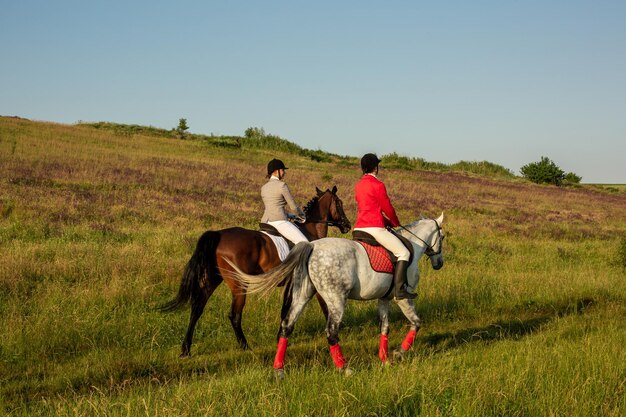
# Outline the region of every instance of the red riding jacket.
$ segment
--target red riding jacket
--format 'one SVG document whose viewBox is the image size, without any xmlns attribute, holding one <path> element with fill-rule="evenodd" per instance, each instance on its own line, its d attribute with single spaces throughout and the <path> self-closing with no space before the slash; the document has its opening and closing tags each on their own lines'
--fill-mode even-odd
<svg viewBox="0 0 626 417">
<path fill-rule="evenodd" d="M 355 196 L 358 208 L 357 219 L 354 228 L 377 227 L 383 228 L 388 224 L 394 227 L 400 226 L 400 223 L 388 196 L 385 185 L 373 175 L 365 174 L 355 186 Z"/>
</svg>

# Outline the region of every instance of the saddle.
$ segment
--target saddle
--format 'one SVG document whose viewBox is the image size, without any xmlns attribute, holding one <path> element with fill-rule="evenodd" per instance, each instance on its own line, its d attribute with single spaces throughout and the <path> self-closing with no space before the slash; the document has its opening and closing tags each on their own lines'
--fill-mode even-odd
<svg viewBox="0 0 626 417">
<path fill-rule="evenodd" d="M 396 256 L 376 241 L 373 236 L 366 232 L 358 230 L 354 230 L 352 234 L 354 240 L 363 246 L 369 258 L 372 269 L 377 272 L 392 273 L 397 260 Z M 405 246 L 409 250 L 410 254 L 409 262 L 410 264 L 414 256 L 414 251 L 413 246 L 408 239 L 392 231 L 391 231 Z"/>
<path fill-rule="evenodd" d="M 275 227 L 269 224 L 265 223 L 259 223 L 259 228 L 261 232 L 264 232 L 269 234 L 273 236 L 281 237 L 282 238 L 286 241 L 290 251 L 295 246 L 294 242 L 291 241 L 281 234 L 280 233 Z"/>
</svg>

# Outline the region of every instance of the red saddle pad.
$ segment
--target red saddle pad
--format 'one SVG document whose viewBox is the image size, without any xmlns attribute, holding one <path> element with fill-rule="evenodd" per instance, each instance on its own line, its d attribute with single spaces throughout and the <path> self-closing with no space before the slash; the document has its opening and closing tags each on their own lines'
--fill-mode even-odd
<svg viewBox="0 0 626 417">
<path fill-rule="evenodd" d="M 372 269 L 377 272 L 390 273 L 390 275 L 393 271 L 393 264 L 391 261 L 389 254 L 385 248 L 381 246 L 373 246 L 368 244 L 361 241 L 356 241 L 364 247 L 369 258 Z"/>
</svg>

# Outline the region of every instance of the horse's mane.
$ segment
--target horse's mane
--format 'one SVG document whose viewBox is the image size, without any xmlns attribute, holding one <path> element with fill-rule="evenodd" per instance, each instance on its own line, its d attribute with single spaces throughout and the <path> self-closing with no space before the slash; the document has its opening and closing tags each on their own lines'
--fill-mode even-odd
<svg viewBox="0 0 626 417">
<path fill-rule="evenodd" d="M 318 202 L 319 198 L 319 196 L 315 196 L 303 207 L 303 211 L 307 217 L 309 213 Z"/>
<path fill-rule="evenodd" d="M 429 219 L 421 214 L 420 217 L 416 220 L 404 226 L 404 227 L 409 228 L 411 228 L 417 225 L 420 221 Z"/>
</svg>

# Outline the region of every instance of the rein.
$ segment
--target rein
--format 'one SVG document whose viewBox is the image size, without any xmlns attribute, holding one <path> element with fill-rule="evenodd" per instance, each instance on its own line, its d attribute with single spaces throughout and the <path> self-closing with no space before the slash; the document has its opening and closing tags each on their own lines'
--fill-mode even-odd
<svg viewBox="0 0 626 417">
<path fill-rule="evenodd" d="M 337 227 L 341 229 L 343 227 L 349 228 L 348 224 L 346 224 L 345 220 L 342 219 L 342 220 L 338 222 L 333 220 L 321 220 L 323 219 L 316 220 L 308 219 L 308 217 L 304 223 L 321 224 L 323 224 L 332 227 Z"/>
<path fill-rule="evenodd" d="M 333 226 L 338 225 L 338 224 L 331 220 L 311 220 L 307 218 L 305 222 L 306 223 L 327 224 L 325 225 Z"/>
<path fill-rule="evenodd" d="M 325 224 L 329 226 L 336 226 L 345 225 L 345 223 L 344 221 L 338 222 L 340 223 L 333 221 L 335 220 L 311 220 L 307 218 L 305 222 L 306 223 Z"/>
<path fill-rule="evenodd" d="M 424 252 L 427 256 L 431 257 L 440 254 L 442 251 L 443 236 L 441 236 L 441 227 L 435 219 L 430 219 L 434 221 L 437 227 L 437 235 L 440 239 L 441 243 L 439 247 L 439 250 L 435 252 L 434 245 L 429 245 L 426 241 L 415 234 L 405 227 L 401 225 L 399 227 L 407 232 L 425 244 L 427 248 L 425 252 Z"/>
</svg>

